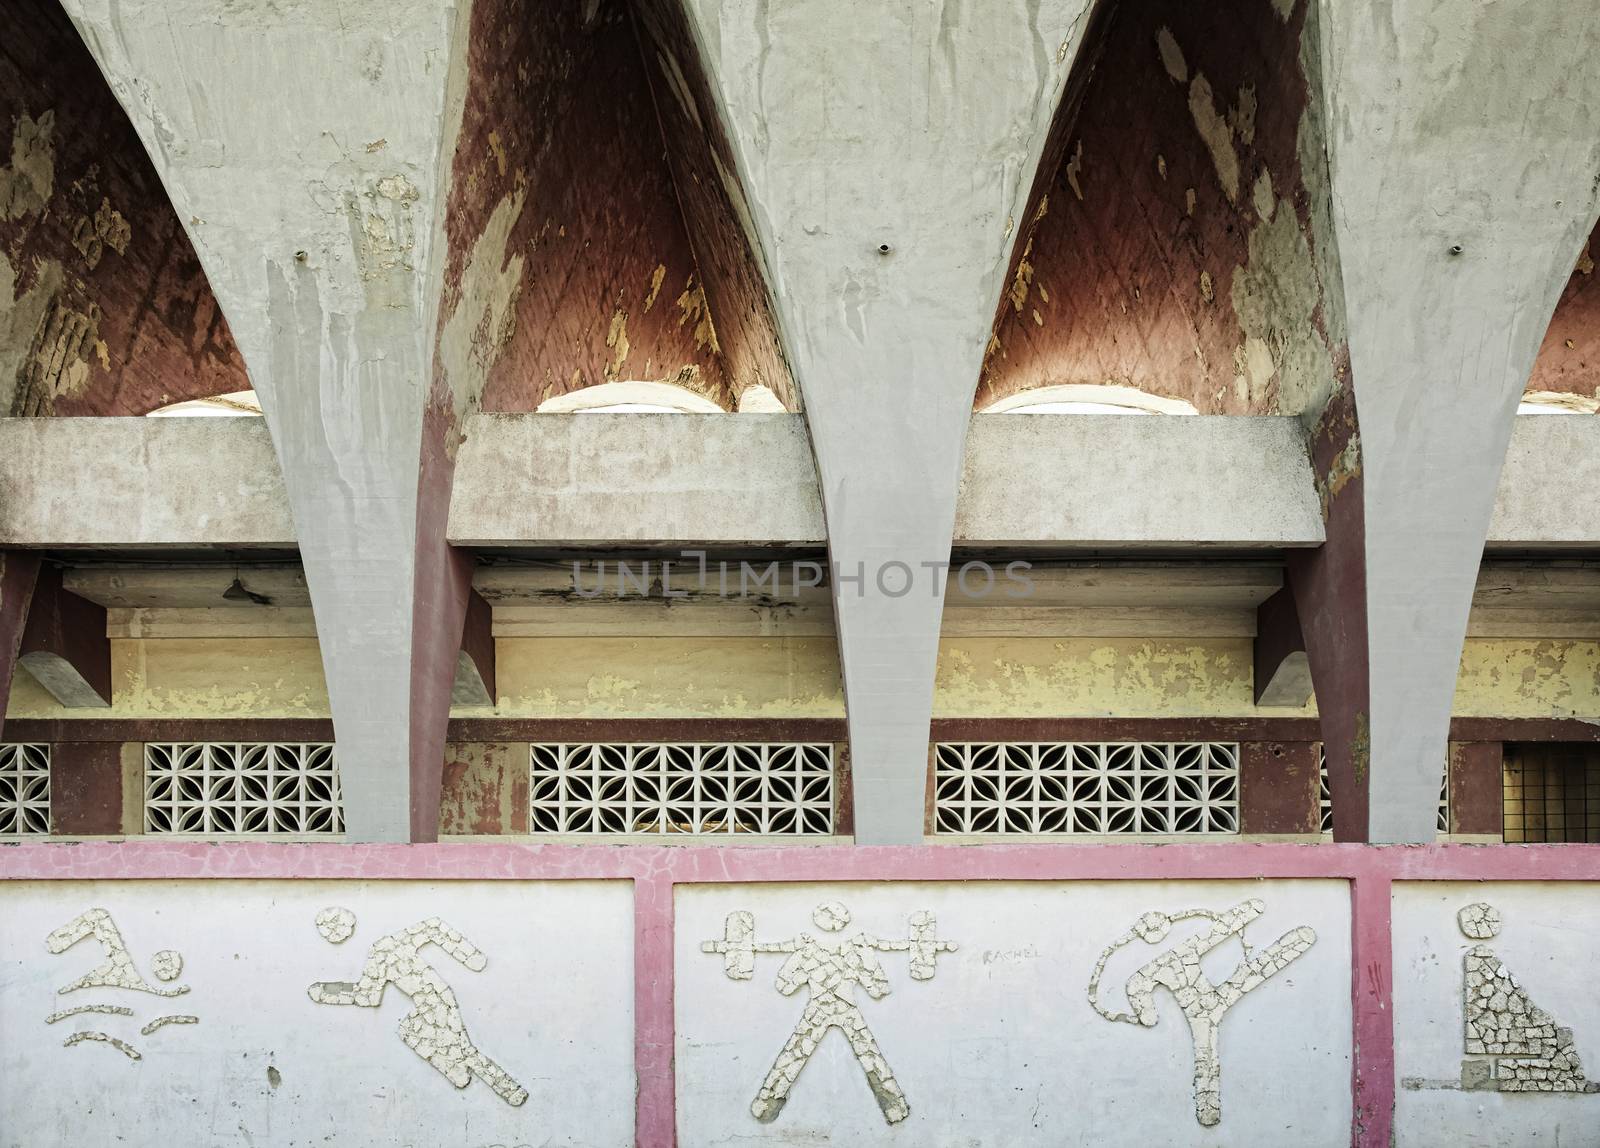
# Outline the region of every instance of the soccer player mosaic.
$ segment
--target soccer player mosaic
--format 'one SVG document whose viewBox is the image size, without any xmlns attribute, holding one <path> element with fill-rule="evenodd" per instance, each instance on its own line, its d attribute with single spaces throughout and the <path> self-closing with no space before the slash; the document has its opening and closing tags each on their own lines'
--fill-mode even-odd
<svg viewBox="0 0 1600 1148">
<path fill-rule="evenodd" d="M 806 991 L 799 1017 L 763 1080 L 754 1081 L 750 1114 L 764 1125 L 778 1119 L 807 1064 L 834 1028 L 842 1035 L 888 1125 L 910 1116 L 910 1103 L 886 1056 L 906 1051 L 882 1048 L 856 995 L 858 988 L 875 1004 L 892 993 L 883 954 L 905 954 L 911 980 L 932 981 L 943 960 L 957 959 L 958 942 L 941 937 L 932 911 L 911 912 L 901 935 L 884 937 L 851 928 L 851 912 L 841 901 L 824 901 L 810 915 L 817 930 L 774 941 L 758 940 L 753 913 L 739 909 L 726 914 L 723 938 L 701 942 L 701 952 L 721 956 L 727 979 L 752 981 L 759 956 L 782 956 L 773 986 L 786 997 Z M 1253 898 L 1221 910 L 1202 908 L 1147 912 L 1103 948 L 1088 977 L 1087 1005 L 1103 1019 L 1151 1028 L 1157 1025 L 1156 992 L 1170 993 L 1188 1022 L 1194 1064 L 1193 1095 L 1196 1119 L 1207 1127 L 1221 1123 L 1221 1028 L 1228 1011 L 1248 995 L 1309 954 L 1318 938 L 1309 926 L 1292 927 L 1261 950 L 1251 948 L 1245 929 L 1268 911 L 1262 900 Z M 422 950 L 430 946 L 474 975 L 487 969 L 488 955 L 448 923 L 430 917 L 371 942 L 355 981 L 316 981 L 305 990 L 315 1004 L 379 1008 L 390 985 L 409 999 L 410 1008 L 397 1023 L 401 1041 L 459 1090 L 478 1078 L 509 1106 L 522 1106 L 529 1095 L 511 1074 L 474 1045 L 453 988 Z M 1533 1002 L 1492 950 L 1480 942 L 1464 956 L 1463 1026 L 1466 1057 L 1459 1082 L 1405 1081 L 1405 1087 L 1594 1094 L 1600 1086 L 1586 1079 L 1569 1029 L 1561 1027 Z M 47 1014 L 45 1024 L 75 1023 L 63 1046 L 104 1046 L 137 1063 L 147 1055 L 106 1018 L 136 1018 L 126 993 L 165 1001 L 188 994 L 181 954 L 169 948 L 153 952 L 146 967 L 157 983 L 148 981 L 108 909 L 91 907 L 46 936 L 48 952 L 65 956 L 86 940 L 98 945 L 103 958 L 56 991 L 61 996 L 99 989 L 115 999 L 80 1002 Z M 1159 948 L 1127 977 L 1122 990 L 1130 1011 L 1118 1011 L 1104 1001 L 1102 979 L 1112 958 L 1136 943 Z M 1500 912 L 1486 903 L 1463 906 L 1458 917 L 1462 933 L 1473 941 L 1493 940 L 1501 929 Z M 347 908 L 329 907 L 316 914 L 313 923 L 323 940 L 338 946 L 355 935 L 357 916 Z M 1237 966 L 1218 984 L 1201 970 L 1200 958 L 1233 940 L 1243 952 Z M 194 1014 L 166 1011 L 137 1029 L 140 1038 L 200 1022 Z M 1181 939 L 1168 939 L 1186 921 L 1200 928 Z M 1298 991 L 1286 983 L 1281 996 Z"/>
</svg>

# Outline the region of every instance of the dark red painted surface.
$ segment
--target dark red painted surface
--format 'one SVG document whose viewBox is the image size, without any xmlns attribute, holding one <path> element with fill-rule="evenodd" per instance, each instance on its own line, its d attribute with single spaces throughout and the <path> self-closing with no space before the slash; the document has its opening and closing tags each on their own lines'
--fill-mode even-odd
<svg viewBox="0 0 1600 1148">
<path fill-rule="evenodd" d="M 472 661 L 492 702 L 496 697 L 496 648 L 492 630 L 492 611 L 486 600 L 469 586 L 468 599 L 460 648 Z"/>
<path fill-rule="evenodd" d="M 52 744 L 50 773 L 51 833 L 66 836 L 114 835 L 123 832 L 123 791 L 121 758 L 122 746 L 117 743 L 70 742 Z"/>
<path fill-rule="evenodd" d="M 1452 742 L 1450 746 L 1449 799 L 1452 833 L 1501 836 L 1503 829 L 1504 794 L 1503 789 L 1503 744 L 1498 741 Z"/>
<path fill-rule="evenodd" d="M 1259 705 L 1265 689 L 1288 657 L 1305 651 L 1305 642 L 1291 585 L 1285 584 L 1257 608 L 1253 671 L 1254 699 Z"/>
<path fill-rule="evenodd" d="M 497 206 L 519 193 L 524 199 L 505 251 L 525 260 L 511 324 L 482 336 L 496 347 L 482 402 L 489 411 L 531 411 L 547 398 L 610 380 L 676 381 L 730 408 L 737 396 L 699 302 L 700 279 L 672 177 L 630 7 L 622 0 L 553 5 L 532 0 L 481 0 L 473 9 L 468 50 L 469 79 L 446 217 L 449 250 L 440 320 L 447 321 L 462 300 L 463 278 L 475 245 Z"/>
<path fill-rule="evenodd" d="M 1600 278 L 1594 261 L 1600 254 L 1600 224 L 1590 237 L 1559 299 L 1548 330 L 1537 356 L 1526 390 L 1568 393 L 1600 399 Z"/>
<path fill-rule="evenodd" d="M 1256 741 L 1240 743 L 1240 832 L 1246 834 L 1313 834 L 1318 832 L 1318 766 L 1314 743 L 1301 741 Z"/>
<path fill-rule="evenodd" d="M 1231 298 L 1236 268 L 1250 263 L 1249 235 L 1260 222 L 1250 194 L 1262 170 L 1269 171 L 1275 199 L 1288 199 L 1298 228 L 1310 246 L 1309 207 L 1297 156 L 1297 135 L 1308 92 L 1298 59 L 1305 3 L 1285 22 L 1270 4 L 1198 4 L 1183 0 L 1119 3 L 1104 18 L 1103 42 L 1090 30 L 1073 71 L 1089 72 L 1078 105 L 1069 89 L 1054 135 L 1060 138 L 1025 214 L 977 395 L 977 407 L 1034 387 L 1060 383 L 1117 384 L 1187 400 L 1203 413 L 1267 413 L 1277 410 L 1276 380 L 1257 396 L 1237 393 L 1235 358 L 1245 338 Z M 1249 140 L 1241 125 L 1234 133 L 1239 175 L 1236 197 L 1230 200 L 1190 107 L 1195 75 L 1203 75 L 1216 115 L 1240 117 L 1248 87 L 1256 102 Z M 1185 60 L 1185 80 L 1173 80 L 1157 47 L 1159 30 L 1168 30 Z M 1304 319 L 1284 322 L 1289 338 L 1321 337 Z"/>
<path fill-rule="evenodd" d="M 39 652 L 51 654 L 69 663 L 87 685 L 109 706 L 112 698 L 110 641 L 107 637 L 105 607 L 64 590 L 62 567 L 45 563 L 39 572 L 20 648 L 21 655 Z"/>
<path fill-rule="evenodd" d="M 14 401 L 0 407 L 1 415 L 138 415 L 174 401 L 249 389 L 250 383 L 204 272 L 136 133 L 56 0 L 7 0 L 0 42 L 0 169 L 12 164 L 15 139 L 24 119 L 37 130 L 49 119 L 51 193 L 40 210 L 26 210 L 20 201 L 0 205 L 0 253 L 16 275 L 14 294 L 43 300 L 36 326 L 13 334 L 28 341 L 28 361 Z M 5 379 L 0 396 L 11 397 L 11 379 Z"/>
<path fill-rule="evenodd" d="M 5 734 L 4 701 L 9 697 L 35 585 L 40 568 L 40 558 L 31 552 L 0 550 L 0 734 Z M 13 732 L 12 740 L 33 740 L 21 737 Z"/>
<path fill-rule="evenodd" d="M 1293 550 L 1286 555 L 1286 575 L 1297 604 L 1313 679 L 1328 767 L 1336 841 L 1363 841 L 1369 832 L 1370 700 L 1364 510 L 1354 398 L 1348 388 L 1335 392 L 1310 441 L 1312 464 L 1324 508 L 1326 543 L 1316 550 Z"/>
<path fill-rule="evenodd" d="M 843 719 L 817 718 L 470 718 L 451 718 L 447 735 L 451 743 L 525 741 L 803 741 L 840 743 L 847 732 Z M 1316 742 L 1322 735 L 1316 718 L 1179 718 L 1157 719 L 1078 718 L 1000 719 L 934 719 L 932 729 L 934 741 L 1208 740 Z M 328 719 L 291 719 L 103 718 L 37 719 L 17 718 L 7 727 L 18 740 L 45 742 L 64 740 L 105 741 L 332 741 L 334 728 Z M 1582 719 L 1457 718 L 1451 721 L 1451 741 L 1600 742 L 1600 727 Z"/>
</svg>

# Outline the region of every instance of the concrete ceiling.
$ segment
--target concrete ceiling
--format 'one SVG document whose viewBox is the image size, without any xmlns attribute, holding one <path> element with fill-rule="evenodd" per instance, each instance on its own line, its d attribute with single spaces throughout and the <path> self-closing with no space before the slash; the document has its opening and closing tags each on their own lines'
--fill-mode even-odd
<svg viewBox="0 0 1600 1148">
<path fill-rule="evenodd" d="M 1189 401 L 1201 414 L 1302 413 L 1315 390 L 1330 388 L 1332 372 L 1311 214 L 1315 201 L 1304 186 L 1300 148 L 1314 129 L 1301 53 L 1307 5 L 1261 3 L 1212 5 L 1176 0 L 1102 4 L 1056 124 L 1055 165 L 1041 170 L 998 314 L 975 403 L 980 407 L 1030 388 L 1065 383 L 1121 385 Z"/>
<path fill-rule="evenodd" d="M 245 368 L 197 256 L 138 137 L 57 0 L 8 0 L 0 43 L 0 415 L 139 415 L 175 401 L 249 389 Z"/>
</svg>

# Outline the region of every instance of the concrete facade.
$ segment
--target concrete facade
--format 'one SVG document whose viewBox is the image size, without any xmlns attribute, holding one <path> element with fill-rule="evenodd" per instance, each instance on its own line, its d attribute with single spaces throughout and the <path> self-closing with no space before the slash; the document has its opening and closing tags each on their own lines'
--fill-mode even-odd
<svg viewBox="0 0 1600 1148">
<path fill-rule="evenodd" d="M 0 1148 L 54 1144 L 877 1145 L 1595 1144 L 1600 1077 L 1592 952 L 1600 923 L 1600 293 L 1600 14 L 1577 0 L 1426 0 L 1393 9 L 1341 0 L 994 0 L 990 3 L 461 0 L 16 0 L 0 19 L 0 1041 Z"/>
</svg>

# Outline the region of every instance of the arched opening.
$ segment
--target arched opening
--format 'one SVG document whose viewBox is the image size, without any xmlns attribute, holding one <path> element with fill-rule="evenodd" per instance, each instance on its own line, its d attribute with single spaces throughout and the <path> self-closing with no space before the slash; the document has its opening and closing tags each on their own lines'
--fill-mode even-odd
<svg viewBox="0 0 1600 1148">
<path fill-rule="evenodd" d="M 1185 400 L 1150 394 L 1131 387 L 1084 384 L 1060 384 L 1024 390 L 1001 398 L 981 409 L 979 414 L 1059 414 L 1194 415 L 1198 413 L 1193 405 Z"/>
<path fill-rule="evenodd" d="M 147 417 L 248 417 L 261 416 L 263 412 L 256 392 L 248 390 L 205 398 L 185 400 L 163 406 L 148 413 Z"/>
<path fill-rule="evenodd" d="M 539 414 L 591 413 L 622 413 L 719 414 L 728 413 L 719 404 L 686 388 L 670 383 L 642 381 L 622 381 L 598 384 L 545 399 L 536 409 Z"/>
</svg>

